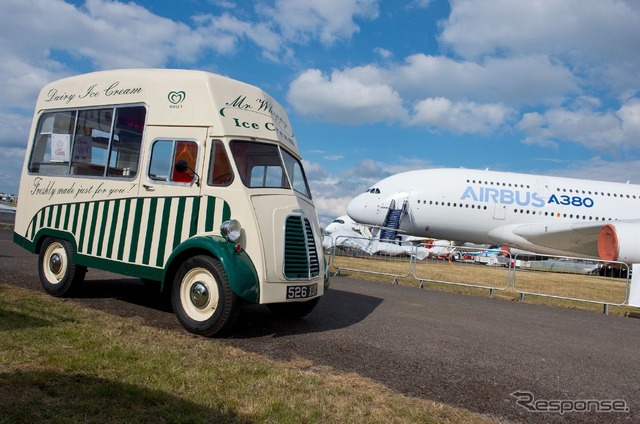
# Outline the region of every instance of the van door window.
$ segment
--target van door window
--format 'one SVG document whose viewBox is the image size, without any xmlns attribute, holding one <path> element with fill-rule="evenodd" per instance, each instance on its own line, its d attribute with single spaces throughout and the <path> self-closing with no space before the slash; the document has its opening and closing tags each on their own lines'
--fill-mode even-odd
<svg viewBox="0 0 640 424">
<path fill-rule="evenodd" d="M 157 140 L 153 144 L 149 169 L 149 179 L 156 181 L 187 183 L 191 183 L 195 177 L 193 171 L 196 167 L 198 147 L 196 142 L 190 141 L 164 140 Z M 184 159 L 189 169 L 185 172 L 178 172 L 175 168 L 175 163 Z"/>
<path fill-rule="evenodd" d="M 175 152 L 172 170 L 173 172 L 172 181 L 179 182 L 188 183 L 192 182 L 195 177 L 192 171 L 196 169 L 197 153 L 197 145 L 195 142 L 183 141 L 175 141 Z M 186 162 L 189 169 L 187 172 L 180 172 L 175 168 L 175 164 L 181 160 Z"/>
<path fill-rule="evenodd" d="M 209 185 L 216 186 L 226 186 L 230 185 L 234 178 L 234 174 L 227 154 L 224 146 L 222 142 L 218 140 L 215 140 L 212 145 L 208 180 L 207 181 Z"/>
</svg>

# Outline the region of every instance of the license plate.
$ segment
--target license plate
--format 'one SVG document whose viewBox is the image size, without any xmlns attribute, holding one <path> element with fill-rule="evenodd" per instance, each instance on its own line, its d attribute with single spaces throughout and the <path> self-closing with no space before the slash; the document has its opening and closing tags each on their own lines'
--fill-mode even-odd
<svg viewBox="0 0 640 424">
<path fill-rule="evenodd" d="M 286 299 L 299 299 L 304 298 L 313 297 L 317 295 L 317 284 L 311 285 L 299 285 L 287 286 L 286 295 Z"/>
</svg>

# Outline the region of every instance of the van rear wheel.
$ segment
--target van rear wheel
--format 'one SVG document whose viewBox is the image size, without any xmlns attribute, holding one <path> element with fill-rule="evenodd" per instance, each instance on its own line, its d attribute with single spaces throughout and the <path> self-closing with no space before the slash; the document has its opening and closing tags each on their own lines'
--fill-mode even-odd
<svg viewBox="0 0 640 424">
<path fill-rule="evenodd" d="M 54 238 L 46 238 L 40 250 L 38 264 L 39 275 L 41 283 L 45 291 L 50 294 L 57 297 L 62 297 L 69 294 L 77 284 L 83 281 L 87 270 L 86 267 L 75 265 L 72 260 L 72 247 L 68 241 Z"/>
<path fill-rule="evenodd" d="M 237 298 L 230 287 L 226 273 L 218 260 L 208 256 L 200 255 L 188 259 L 179 267 L 174 280 L 172 290 L 172 304 L 179 321 L 190 332 L 209 337 L 226 333 L 233 326 L 237 313 Z"/>
</svg>

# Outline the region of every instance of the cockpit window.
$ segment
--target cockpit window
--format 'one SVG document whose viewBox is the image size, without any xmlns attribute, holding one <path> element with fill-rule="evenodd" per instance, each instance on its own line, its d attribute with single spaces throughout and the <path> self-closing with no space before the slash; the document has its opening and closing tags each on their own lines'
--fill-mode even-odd
<svg viewBox="0 0 640 424">
<path fill-rule="evenodd" d="M 374 194 L 380 194 L 380 190 L 377 188 L 372 188 L 366 191 L 369 193 Z"/>
</svg>

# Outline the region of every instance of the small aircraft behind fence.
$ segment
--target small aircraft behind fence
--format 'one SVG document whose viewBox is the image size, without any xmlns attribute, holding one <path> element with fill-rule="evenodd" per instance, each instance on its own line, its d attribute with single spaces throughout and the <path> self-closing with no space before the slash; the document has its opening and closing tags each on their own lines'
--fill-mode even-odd
<svg viewBox="0 0 640 424">
<path fill-rule="evenodd" d="M 414 256 L 417 260 L 422 260 L 428 257 L 451 259 L 456 252 L 452 242 L 444 240 L 428 240 L 411 236 L 397 235 L 391 240 L 381 238 L 380 234 L 384 232 L 385 228 L 375 227 L 372 232 L 369 227 L 356 223 L 349 217 L 345 215 L 337 218 L 324 228 L 325 235 L 322 246 L 327 250 L 331 248 L 336 248 L 344 250 L 356 250 L 372 254 L 381 254 L 389 256 L 397 256 L 401 255 Z"/>
<path fill-rule="evenodd" d="M 340 216 L 324 228 L 325 236 L 323 240 L 323 247 L 327 250 L 333 248 L 344 250 L 362 251 L 371 255 L 376 254 L 383 254 L 388 256 L 411 255 L 413 252 L 413 245 L 406 243 L 399 243 L 395 240 L 381 240 L 378 236 L 374 236 L 366 226 L 359 225 L 347 216 Z"/>
<path fill-rule="evenodd" d="M 576 256 L 628 263 L 640 263 L 640 186 L 628 184 L 515 173 L 462 169 L 424 169 L 396 174 L 380 181 L 351 201 L 347 208 L 348 215 L 358 223 L 392 228 L 384 238 L 393 238 L 393 229 L 416 236 L 512 247 L 542 254 Z"/>
</svg>

